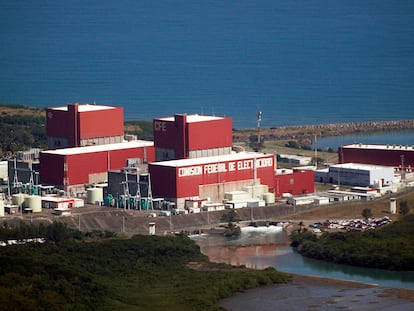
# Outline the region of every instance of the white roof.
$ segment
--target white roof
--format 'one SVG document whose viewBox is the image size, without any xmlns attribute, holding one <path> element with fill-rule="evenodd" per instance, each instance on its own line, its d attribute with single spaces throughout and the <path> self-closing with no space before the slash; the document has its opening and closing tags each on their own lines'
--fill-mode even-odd
<svg viewBox="0 0 414 311">
<path fill-rule="evenodd" d="M 343 145 L 342 148 L 349 148 L 366 149 L 385 150 L 397 150 L 402 151 L 400 150 L 414 151 L 414 145 L 396 145 L 390 144 L 386 145 L 374 144 L 365 144 L 357 143 L 355 144 Z"/>
<path fill-rule="evenodd" d="M 115 109 L 115 107 L 109 106 L 98 105 L 86 104 L 78 104 L 78 111 L 81 112 L 96 111 L 100 110 L 104 110 Z M 61 106 L 59 107 L 58 107 L 49 108 L 55 110 L 68 111 L 68 106 Z"/>
<path fill-rule="evenodd" d="M 295 155 L 287 154 L 280 154 L 279 156 L 282 158 L 290 159 L 303 160 L 309 160 L 313 159 L 311 157 Z"/>
<path fill-rule="evenodd" d="M 370 164 L 352 163 L 344 163 L 342 164 L 335 164 L 330 166 L 330 167 L 339 168 L 349 169 L 364 170 L 376 170 L 389 169 L 393 169 L 392 167 L 386 166 L 374 165 Z"/>
<path fill-rule="evenodd" d="M 212 163 L 218 163 L 230 161 L 234 161 L 250 159 L 268 157 L 272 154 L 257 153 L 253 152 L 242 152 L 240 153 L 233 153 L 225 155 L 214 156 L 197 158 L 187 159 L 183 159 L 166 161 L 156 162 L 152 162 L 151 165 L 167 166 L 172 167 L 179 167 L 196 165 L 200 165 Z"/>
<path fill-rule="evenodd" d="M 372 193 L 364 193 L 348 191 L 334 190 L 328 190 L 328 194 L 344 196 L 344 195 L 348 195 L 364 197 L 371 197 L 375 195 Z"/>
<path fill-rule="evenodd" d="M 58 202 L 67 202 L 74 201 L 74 198 L 57 197 L 53 196 L 44 196 L 46 197 L 41 197 L 42 202 L 43 201 L 54 202 L 60 203 Z"/>
<path fill-rule="evenodd" d="M 209 116 L 194 114 L 190 115 L 186 115 L 186 116 L 187 123 L 197 122 L 201 122 L 215 120 L 223 119 L 223 117 Z M 168 117 L 158 118 L 158 120 L 167 121 L 171 121 L 171 122 L 175 120 L 175 116 L 172 116 Z"/>
<path fill-rule="evenodd" d="M 60 155 L 68 155 L 81 154 L 97 152 L 117 150 L 133 148 L 153 146 L 155 144 L 151 141 L 136 140 L 136 141 L 125 142 L 119 143 L 100 145 L 88 146 L 83 147 L 65 148 L 61 149 L 51 150 L 42 151 L 41 153 L 53 154 Z"/>
</svg>

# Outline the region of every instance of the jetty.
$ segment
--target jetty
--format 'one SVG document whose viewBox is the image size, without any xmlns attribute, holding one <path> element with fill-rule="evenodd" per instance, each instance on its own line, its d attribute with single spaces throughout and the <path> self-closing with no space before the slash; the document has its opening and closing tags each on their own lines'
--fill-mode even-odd
<svg viewBox="0 0 414 311">
<path fill-rule="evenodd" d="M 376 132 L 386 132 L 393 131 L 410 130 L 414 129 L 414 120 L 394 120 L 390 121 L 372 121 L 362 122 L 340 123 L 335 123 L 311 125 L 285 126 L 278 127 L 262 128 L 260 130 L 260 136 L 266 140 L 276 140 L 305 139 L 313 140 L 315 136 L 319 137 L 336 136 L 340 136 L 359 133 Z M 257 135 L 257 128 L 250 128 L 248 129 L 233 130 L 233 142 L 241 142 L 246 141 L 246 137 L 253 135 Z"/>
</svg>

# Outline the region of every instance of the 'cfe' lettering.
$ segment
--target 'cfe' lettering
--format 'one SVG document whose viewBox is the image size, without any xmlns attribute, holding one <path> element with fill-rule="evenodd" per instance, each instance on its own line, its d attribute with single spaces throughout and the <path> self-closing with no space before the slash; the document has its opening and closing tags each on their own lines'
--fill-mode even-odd
<svg viewBox="0 0 414 311">
<path fill-rule="evenodd" d="M 166 128 L 167 128 L 166 122 L 160 121 L 155 121 L 154 124 L 154 130 L 160 132 L 160 131 L 165 132 L 166 132 Z"/>
</svg>

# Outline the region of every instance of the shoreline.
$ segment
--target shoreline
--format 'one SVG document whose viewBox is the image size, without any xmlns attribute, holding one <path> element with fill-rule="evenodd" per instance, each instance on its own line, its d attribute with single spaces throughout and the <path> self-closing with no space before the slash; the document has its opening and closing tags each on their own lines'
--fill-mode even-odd
<svg viewBox="0 0 414 311">
<path fill-rule="evenodd" d="M 277 284 L 251 289 L 244 292 L 235 294 L 227 298 L 220 300 L 219 305 L 229 311 L 245 309 L 259 311 L 270 310 L 276 307 L 279 310 L 335 310 L 342 309 L 347 310 L 351 309 L 376 310 L 412 310 L 414 307 L 414 290 L 382 287 L 374 284 L 368 284 L 359 282 L 321 277 L 286 273 L 292 277 L 288 283 L 282 284 Z"/>
<path fill-rule="evenodd" d="M 343 123 L 332 123 L 312 125 L 283 126 L 279 127 L 260 128 L 260 136 L 266 140 L 308 139 L 310 143 L 317 137 L 341 136 L 362 133 L 388 132 L 395 131 L 411 130 L 414 129 L 414 120 L 392 120 L 388 121 L 372 121 Z M 248 128 L 246 129 L 235 129 L 233 132 L 233 142 L 240 142 L 245 141 L 248 136 L 258 134 L 258 128 Z"/>
</svg>

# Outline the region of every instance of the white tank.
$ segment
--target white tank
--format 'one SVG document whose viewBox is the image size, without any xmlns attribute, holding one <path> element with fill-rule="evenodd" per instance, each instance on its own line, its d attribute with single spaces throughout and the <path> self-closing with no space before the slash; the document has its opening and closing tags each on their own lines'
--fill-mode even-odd
<svg viewBox="0 0 414 311">
<path fill-rule="evenodd" d="M 271 204 L 275 203 L 275 197 L 274 193 L 273 193 L 268 192 L 263 194 L 263 199 L 265 202 L 267 206 L 267 204 Z"/>
<path fill-rule="evenodd" d="M 12 197 L 12 204 L 15 205 L 19 206 L 20 207 L 22 206 L 25 200 L 25 194 L 21 193 L 16 193 L 18 194 L 13 194 Z"/>
<path fill-rule="evenodd" d="M 5 215 L 5 210 L 4 201 L 2 200 L 0 200 L 0 217 L 4 217 Z"/>
<path fill-rule="evenodd" d="M 103 201 L 103 190 L 102 188 L 98 188 L 94 187 L 96 188 L 91 188 L 87 189 L 87 203 L 90 204 L 96 204 L 96 202 L 100 202 Z"/>
<path fill-rule="evenodd" d="M 42 211 L 41 202 L 41 198 L 40 196 L 30 195 L 28 197 L 27 195 L 24 201 L 25 208 L 31 208 L 33 213 L 38 213 Z"/>
</svg>

